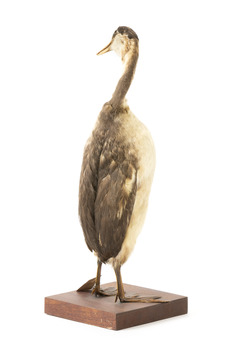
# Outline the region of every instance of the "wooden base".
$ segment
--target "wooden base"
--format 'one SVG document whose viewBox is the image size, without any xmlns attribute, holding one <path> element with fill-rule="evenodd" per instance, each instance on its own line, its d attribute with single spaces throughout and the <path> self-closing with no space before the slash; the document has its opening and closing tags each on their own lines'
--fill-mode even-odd
<svg viewBox="0 0 233 350">
<path fill-rule="evenodd" d="M 88 324 L 102 327 L 114 330 L 118 330 L 130 327 L 164 319 L 180 315 L 187 313 L 188 303 L 187 297 L 140 287 L 124 284 L 124 287 L 126 294 L 138 294 L 146 296 L 156 295 L 160 296 L 164 300 L 168 300 L 168 303 L 136 303 L 132 302 L 126 303 L 114 302 L 115 297 L 111 296 L 96 297 L 89 292 L 78 292 L 74 291 L 56 295 L 45 298 L 45 313 L 55 316 Z M 101 286 L 103 289 L 109 287 L 115 287 L 116 283 L 109 283 Z"/>
</svg>

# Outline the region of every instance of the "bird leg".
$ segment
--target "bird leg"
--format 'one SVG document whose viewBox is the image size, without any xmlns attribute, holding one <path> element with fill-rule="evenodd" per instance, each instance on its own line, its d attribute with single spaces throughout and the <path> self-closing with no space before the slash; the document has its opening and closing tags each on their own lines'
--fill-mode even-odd
<svg viewBox="0 0 233 350">
<path fill-rule="evenodd" d="M 104 289 L 100 288 L 100 280 L 101 274 L 102 262 L 99 260 L 98 259 L 97 266 L 97 273 L 95 283 L 92 289 L 92 294 L 95 294 L 95 296 L 115 296 L 117 291 L 115 288 L 110 288 L 112 287 L 106 288 Z"/>
<path fill-rule="evenodd" d="M 100 295 L 100 281 L 101 273 L 102 263 L 99 259 L 97 262 L 97 272 L 94 286 L 92 288 L 92 294 L 95 294 L 95 296 Z"/>
<path fill-rule="evenodd" d="M 91 290 L 91 293 L 96 295 L 94 296 L 115 296 L 117 292 L 118 291 L 114 288 L 109 287 L 104 289 L 100 288 L 100 281 L 101 273 L 102 263 L 99 259 L 97 262 L 97 272 L 96 277 L 88 281 L 77 290 L 78 292 L 82 291 L 86 291 Z"/>
<path fill-rule="evenodd" d="M 141 295 L 126 296 L 124 290 L 121 275 L 121 270 L 120 272 L 121 266 L 118 266 L 114 268 L 116 276 L 117 282 L 117 292 L 115 300 L 115 303 L 119 297 L 120 302 L 133 302 L 152 303 L 165 303 L 169 301 L 164 300 L 160 300 L 161 297 L 159 296 L 139 296 Z"/>
</svg>

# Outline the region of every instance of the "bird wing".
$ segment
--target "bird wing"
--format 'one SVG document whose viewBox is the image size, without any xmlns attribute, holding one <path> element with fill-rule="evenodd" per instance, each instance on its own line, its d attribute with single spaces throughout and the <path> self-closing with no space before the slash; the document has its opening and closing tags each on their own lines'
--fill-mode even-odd
<svg viewBox="0 0 233 350">
<path fill-rule="evenodd" d="M 100 158 L 98 176 L 98 180 L 97 193 L 95 203 L 95 225 L 96 233 L 98 233 L 99 251 L 99 255 L 103 261 L 105 261 L 112 257 L 116 257 L 119 252 L 126 235 L 127 229 L 129 225 L 135 201 L 137 188 L 137 162 L 130 152 L 127 146 L 122 145 L 122 143 L 111 140 L 104 145 Z"/>
<path fill-rule="evenodd" d="M 98 235 L 95 228 L 95 205 L 96 195 L 98 183 L 98 175 L 99 159 L 102 149 L 100 144 L 98 148 L 98 143 L 93 142 L 91 137 L 87 142 L 84 150 L 82 166 L 80 175 L 79 192 L 79 214 L 80 220 L 84 235 L 87 246 L 92 251 L 98 252 L 99 248 Z"/>
</svg>

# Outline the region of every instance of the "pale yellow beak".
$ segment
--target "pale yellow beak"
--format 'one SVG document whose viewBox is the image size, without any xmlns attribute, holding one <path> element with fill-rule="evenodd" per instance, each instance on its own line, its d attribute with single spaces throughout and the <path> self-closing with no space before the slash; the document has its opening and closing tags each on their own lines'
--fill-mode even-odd
<svg viewBox="0 0 233 350">
<path fill-rule="evenodd" d="M 101 55 L 108 52 L 112 50 L 111 46 L 112 44 L 112 40 L 106 47 L 97 53 L 97 55 Z"/>
</svg>

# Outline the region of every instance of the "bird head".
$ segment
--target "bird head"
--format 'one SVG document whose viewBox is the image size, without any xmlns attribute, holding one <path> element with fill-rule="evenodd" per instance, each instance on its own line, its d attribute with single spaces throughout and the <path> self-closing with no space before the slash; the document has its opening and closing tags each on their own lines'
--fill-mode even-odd
<svg viewBox="0 0 233 350">
<path fill-rule="evenodd" d="M 138 37 L 136 33 L 130 28 L 125 26 L 120 26 L 113 34 L 111 42 L 103 49 L 97 53 L 97 55 L 101 55 L 108 52 L 113 50 L 114 51 L 124 60 L 125 57 L 133 45 L 139 41 Z"/>
</svg>

